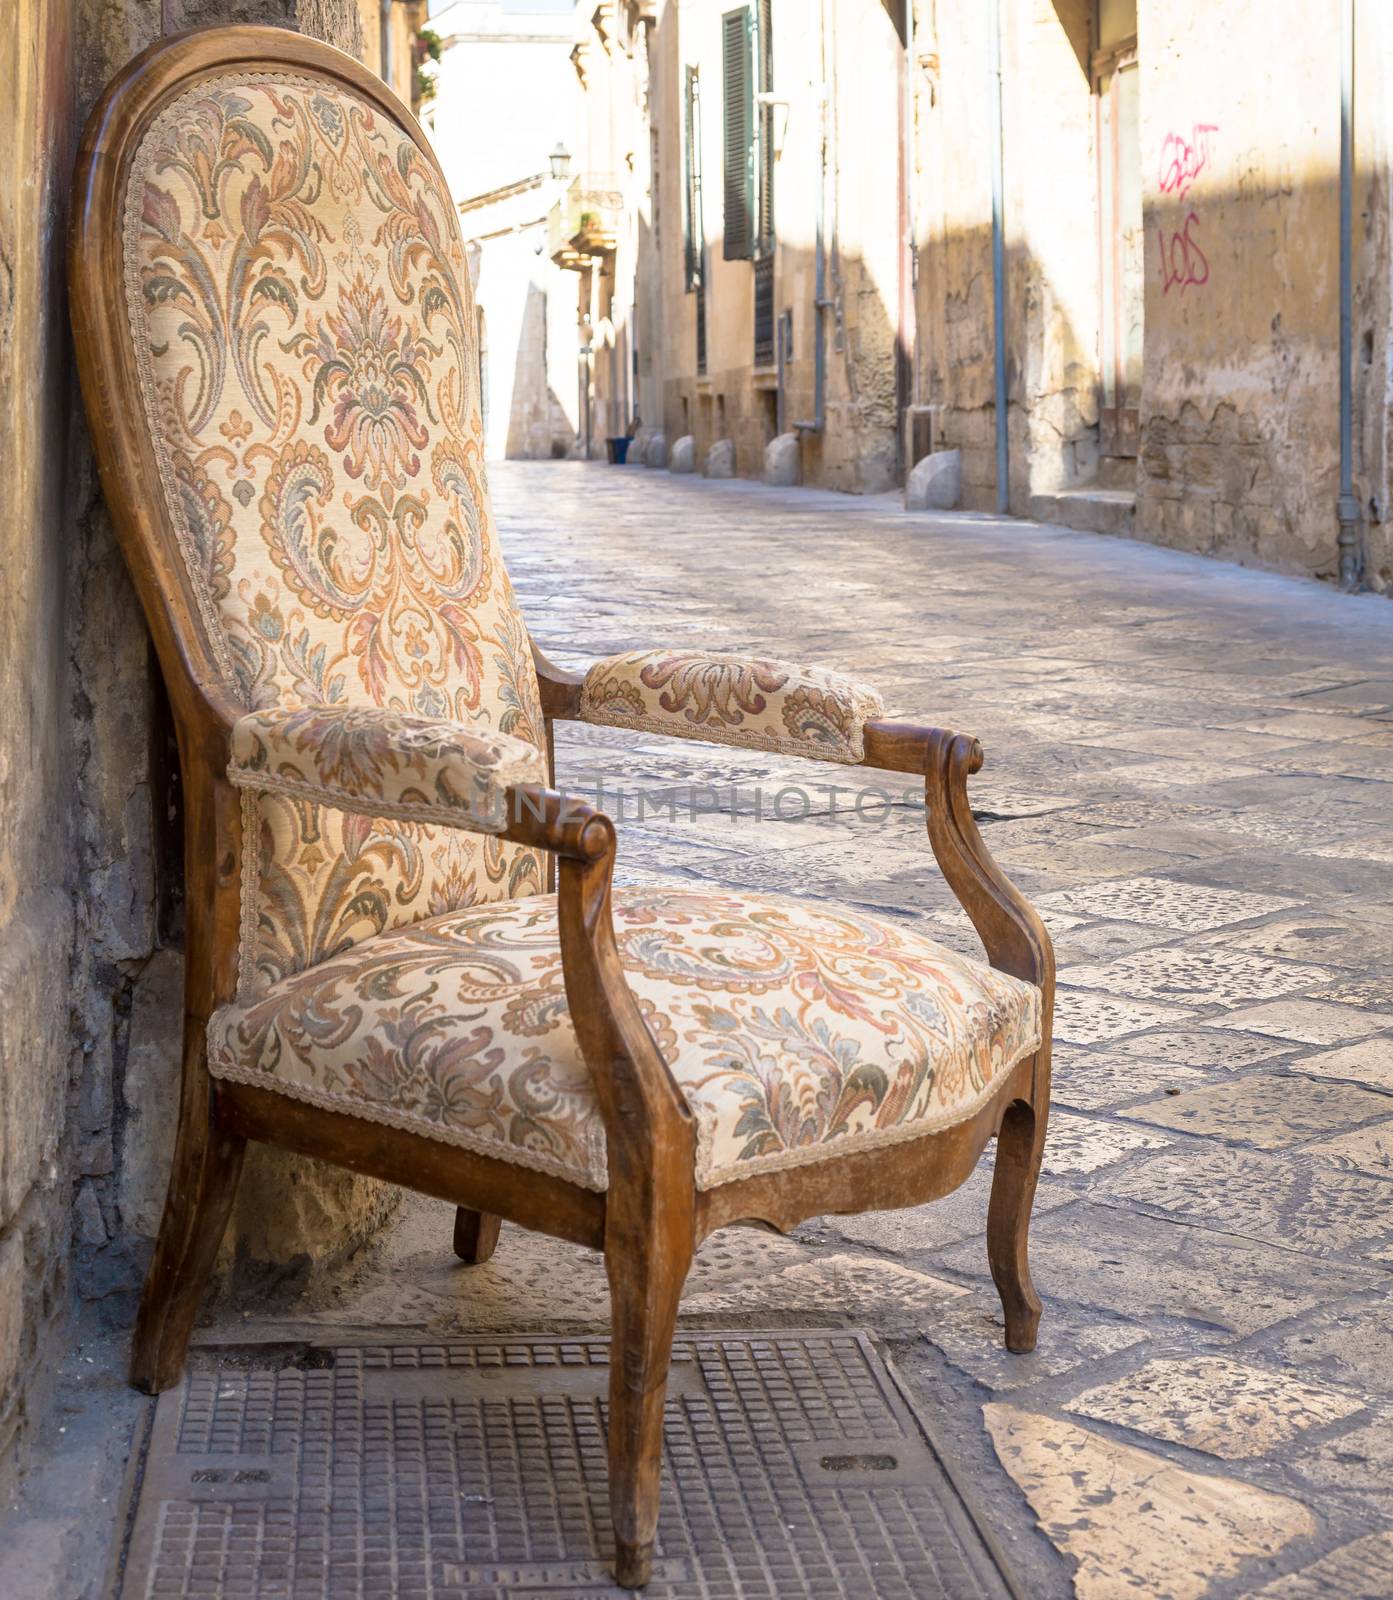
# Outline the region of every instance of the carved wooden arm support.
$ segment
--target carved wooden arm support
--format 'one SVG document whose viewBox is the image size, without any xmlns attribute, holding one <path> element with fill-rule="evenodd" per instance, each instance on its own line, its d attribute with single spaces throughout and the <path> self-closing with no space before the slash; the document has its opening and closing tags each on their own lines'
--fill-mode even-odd
<svg viewBox="0 0 1393 1600">
<path fill-rule="evenodd" d="M 1053 999 L 1054 959 L 1050 939 L 1038 915 L 991 856 L 979 832 L 967 795 L 967 777 L 980 769 L 984 758 L 979 743 L 969 736 L 910 724 L 875 719 L 866 721 L 861 731 L 862 751 L 856 763 L 870 768 L 924 776 L 929 839 L 941 871 L 976 929 L 992 966 L 1034 983 L 1044 991 L 1047 1029 Z M 557 668 L 534 646 L 533 651 L 546 717 L 557 720 L 584 720 L 584 690 L 590 675 Z M 686 736 L 721 743 L 704 728 L 693 723 L 684 730 Z M 821 753 L 812 759 L 835 759 Z"/>
</svg>

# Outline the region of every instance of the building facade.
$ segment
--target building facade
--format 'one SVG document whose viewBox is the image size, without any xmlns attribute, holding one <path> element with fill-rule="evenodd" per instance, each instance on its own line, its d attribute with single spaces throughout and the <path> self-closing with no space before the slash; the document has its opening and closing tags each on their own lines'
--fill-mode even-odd
<svg viewBox="0 0 1393 1600">
<path fill-rule="evenodd" d="M 690 435 L 699 464 L 718 441 L 730 440 L 737 475 L 760 476 L 767 446 L 780 434 L 797 438 L 803 481 L 855 492 L 880 492 L 899 481 L 897 430 L 905 385 L 903 329 L 909 286 L 903 211 L 903 51 L 894 18 L 878 0 L 761 0 L 735 8 L 724 0 L 667 0 L 653 25 L 651 116 L 656 156 L 656 290 L 661 309 L 662 425 L 668 439 Z"/>
<path fill-rule="evenodd" d="M 439 42 L 439 58 L 429 69 L 433 92 L 422 113 L 458 205 L 479 310 L 486 452 L 489 457 L 552 458 L 575 454 L 580 431 L 576 279 L 553 262 L 548 250 L 550 213 L 571 180 L 567 172 L 577 123 L 579 86 L 571 64 L 576 21 L 570 11 L 505 10 L 498 0 L 452 0 L 434 8 L 429 23 Z"/>
<path fill-rule="evenodd" d="M 1133 536 L 1291 572 L 1393 589 L 1390 460 L 1393 377 L 1390 141 L 1393 137 L 1393 8 L 1358 0 L 934 0 L 609 0 L 576 6 L 579 125 L 604 148 L 589 159 L 618 174 L 605 238 L 560 241 L 590 280 L 579 307 L 592 328 L 592 391 L 607 430 L 637 412 L 641 437 L 692 438 L 698 468 L 722 439 L 739 476 L 759 477 L 774 438 L 793 440 L 801 482 L 862 493 L 892 488 L 928 452 L 960 452 L 959 503 Z M 1342 358 L 1341 260 L 1350 286 Z"/>
<path fill-rule="evenodd" d="M 998 502 L 992 166 L 998 160 L 1010 510 L 1305 575 L 1357 578 L 1378 589 L 1393 586 L 1389 515 L 1390 322 L 1390 130 L 1393 125 L 1393 13 L 1366 0 L 1221 0 L 1205 5 L 1159 0 L 1032 0 L 996 5 L 919 0 L 913 37 L 915 310 L 913 402 L 926 407 L 934 446 L 962 450 L 964 504 L 986 510 Z M 1344 379 L 1340 354 L 1342 99 L 1348 115 L 1350 329 Z M 1342 545 L 1341 394 L 1350 416 Z M 1001 19 L 994 57 L 992 11 Z"/>
<path fill-rule="evenodd" d="M 661 411 L 662 299 L 655 223 L 660 196 L 651 95 L 653 30 L 660 8 L 655 0 L 581 0 L 576 9 L 574 43 L 569 57 L 578 91 L 575 137 L 576 169 L 548 219 L 551 260 L 574 282 L 578 349 L 579 454 L 603 458 L 609 440 L 638 435 L 637 458 L 657 431 Z"/>
</svg>

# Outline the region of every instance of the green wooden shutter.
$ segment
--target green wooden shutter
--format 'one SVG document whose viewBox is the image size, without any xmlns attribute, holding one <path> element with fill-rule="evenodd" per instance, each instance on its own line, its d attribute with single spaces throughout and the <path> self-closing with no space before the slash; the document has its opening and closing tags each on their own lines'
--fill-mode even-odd
<svg viewBox="0 0 1393 1600">
<path fill-rule="evenodd" d="M 755 236 L 754 103 L 752 28 L 752 12 L 747 6 L 723 15 L 724 191 L 724 259 L 749 259 L 754 253 Z"/>
<path fill-rule="evenodd" d="M 700 186 L 699 107 L 698 71 L 694 65 L 685 67 L 684 98 L 684 183 L 683 230 L 685 285 L 688 291 L 694 290 L 701 279 L 703 239 Z"/>
<path fill-rule="evenodd" d="M 763 105 L 758 108 L 757 129 L 758 173 L 757 226 L 757 248 L 760 255 L 771 254 L 774 248 L 774 171 L 773 106 Z M 758 59 L 758 91 L 770 95 L 773 90 L 772 49 L 772 0 L 758 0 L 756 35 Z"/>
</svg>

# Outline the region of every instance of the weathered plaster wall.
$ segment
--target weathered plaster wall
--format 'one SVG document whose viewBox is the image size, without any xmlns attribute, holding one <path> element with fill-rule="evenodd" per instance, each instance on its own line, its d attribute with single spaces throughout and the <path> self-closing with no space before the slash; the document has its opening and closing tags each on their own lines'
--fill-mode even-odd
<svg viewBox="0 0 1393 1600">
<path fill-rule="evenodd" d="M 1096 465 L 1098 311 L 1091 96 L 1087 69 L 1089 24 L 1087 4 L 1032 0 L 1026 5 L 1002 8 L 1003 160 L 1012 508 L 1026 512 L 1030 497 L 1073 485 L 1089 477 Z M 991 201 L 993 136 L 988 11 L 984 5 L 920 1 L 916 11 L 915 234 L 917 253 L 915 403 L 934 407 L 934 446 L 963 452 L 963 504 L 982 510 L 996 505 Z"/>
<path fill-rule="evenodd" d="M 71 752 L 64 730 L 69 715 L 65 628 L 64 479 L 68 464 L 69 399 L 60 285 L 65 176 L 71 160 L 70 80 L 74 17 L 71 4 L 25 6 L 0 34 L 0 86 L 8 111 L 0 123 L 0 392 L 8 396 L 0 485 L 0 709 L 0 1489 L 47 1391 L 35 1354 L 63 1326 L 68 1295 L 69 1200 L 64 1136 L 70 1080 L 68 1005 L 62 982 L 76 941 L 71 852 L 75 829 Z"/>
<path fill-rule="evenodd" d="M 178 1088 L 176 1048 L 180 1024 L 178 856 L 169 849 L 172 788 L 145 630 L 100 498 L 72 373 L 63 283 L 65 215 L 76 139 L 87 110 L 111 73 L 162 31 L 239 19 L 295 25 L 356 51 L 362 44 L 357 0 L 165 0 L 163 8 L 132 0 L 23 0 L 0 38 L 0 92 L 11 112 L 0 123 L 0 555 L 6 581 L 0 587 L 0 1484 L 21 1465 L 57 1350 L 70 1331 L 78 1292 L 128 1317 L 158 1217 Z M 261 1154 L 249 1164 L 227 1253 L 285 1274 L 341 1257 L 380 1222 L 391 1196 L 343 1173 Z"/>
<path fill-rule="evenodd" d="M 1355 231 L 1357 266 L 1355 285 L 1356 479 L 1364 508 L 1363 557 L 1365 582 L 1382 593 L 1393 593 L 1393 6 L 1365 7 L 1357 68 L 1355 138 L 1361 176 Z"/>
<path fill-rule="evenodd" d="M 1339 31 L 1336 9 L 1316 27 L 1304 0 L 1141 0 L 1137 17 L 1144 219 L 1144 351 L 1134 533 L 1159 542 L 1292 572 L 1331 578 L 1337 572 Z M 1092 9 L 1086 0 L 1031 0 L 1003 10 L 1007 364 L 1013 511 L 1034 511 L 1040 497 L 1088 483 L 1096 470 L 1099 313 L 1096 147 L 1089 69 Z M 962 448 L 966 505 L 995 505 L 990 201 L 991 95 L 986 7 L 963 0 L 918 0 L 915 220 L 918 266 L 915 401 L 934 407 L 936 444 Z M 1393 13 L 1387 5 L 1357 7 L 1355 272 L 1356 468 L 1366 582 L 1393 588 L 1393 535 L 1389 531 L 1390 337 L 1390 131 L 1393 127 Z"/>
<path fill-rule="evenodd" d="M 1143 172 L 1147 230 L 1146 323 L 1138 494 L 1138 532 L 1161 542 L 1292 571 L 1329 576 L 1335 571 L 1335 504 L 1337 495 L 1339 30 L 1309 27 L 1310 7 L 1298 0 L 1222 6 L 1223 47 L 1218 48 L 1214 13 L 1152 2 L 1139 15 Z M 1276 39 L 1301 40 L 1300 48 L 1273 49 Z"/>
</svg>

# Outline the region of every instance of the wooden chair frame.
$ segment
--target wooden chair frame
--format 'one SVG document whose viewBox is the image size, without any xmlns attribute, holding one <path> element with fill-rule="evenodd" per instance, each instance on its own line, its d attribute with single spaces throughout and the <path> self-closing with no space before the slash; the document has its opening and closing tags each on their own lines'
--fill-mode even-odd
<svg viewBox="0 0 1393 1600">
<path fill-rule="evenodd" d="M 261 1140 L 454 1202 L 456 1252 L 469 1263 L 488 1259 L 502 1218 L 603 1252 L 613 1303 L 608 1462 L 619 1583 L 636 1588 L 648 1580 L 657 1521 L 663 1402 L 680 1293 L 698 1243 L 717 1227 L 751 1218 L 784 1230 L 814 1214 L 912 1206 L 949 1193 L 968 1177 L 993 1134 L 999 1140 L 988 1220 L 988 1256 L 1004 1309 L 1008 1349 L 1032 1350 L 1041 1308 L 1027 1269 L 1027 1233 L 1047 1119 L 1054 966 L 1050 941 L 1038 917 L 991 859 L 968 806 L 967 779 L 982 763 L 976 741 L 950 732 L 880 721 L 866 727 L 864 765 L 924 778 L 929 840 L 943 874 L 978 931 L 992 965 L 1041 988 L 1043 1043 L 1004 1075 L 992 1099 L 967 1121 L 906 1142 L 697 1190 L 693 1116 L 628 991 L 611 926 L 610 889 L 617 835 L 604 814 L 550 790 L 526 789 L 503 837 L 547 850 L 557 866 L 559 919 L 567 1001 L 608 1134 L 609 1189 L 604 1193 L 391 1127 L 314 1107 L 273 1091 L 211 1078 L 206 1065 L 206 1023 L 236 992 L 243 836 L 239 795 L 227 778 L 230 728 L 242 711 L 219 676 L 166 507 L 144 418 L 124 298 L 121 215 L 131 162 L 144 131 L 170 98 L 206 78 L 237 71 L 297 71 L 329 78 L 383 110 L 436 162 L 413 118 L 373 73 L 333 48 L 288 31 L 237 26 L 167 38 L 143 52 L 113 81 L 91 115 L 78 159 L 70 254 L 71 307 L 80 376 L 106 498 L 156 646 L 175 721 L 184 795 L 187 928 L 182 1086 L 175 1154 L 163 1219 L 137 1320 L 130 1378 L 153 1393 L 179 1381 L 198 1309 L 229 1215 L 247 1139 Z M 536 653 L 554 783 L 553 726 L 579 717 L 581 677 L 555 668 Z"/>
</svg>

